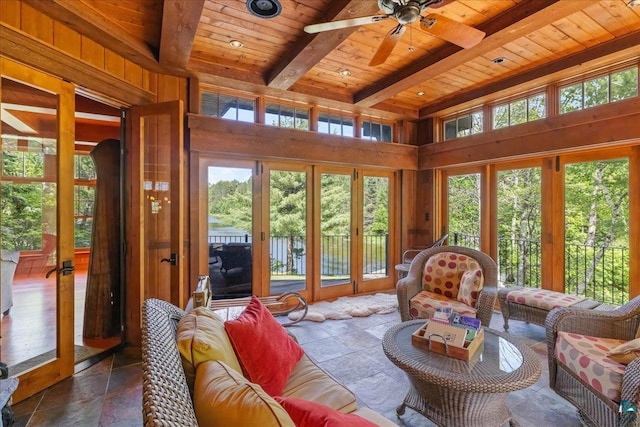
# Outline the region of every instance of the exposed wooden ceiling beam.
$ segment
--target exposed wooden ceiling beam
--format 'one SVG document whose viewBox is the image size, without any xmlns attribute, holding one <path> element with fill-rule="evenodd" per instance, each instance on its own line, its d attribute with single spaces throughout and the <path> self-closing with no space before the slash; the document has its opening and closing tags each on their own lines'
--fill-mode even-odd
<svg viewBox="0 0 640 427">
<path fill-rule="evenodd" d="M 185 69 L 189 59 L 200 18 L 201 17 L 205 0 L 164 0 L 159 59 L 162 65 L 176 68 Z"/>
<path fill-rule="evenodd" d="M 359 27 L 352 27 L 313 34 L 304 33 L 297 41 L 270 71 L 266 79 L 269 87 L 281 89 L 288 89 L 298 80 L 354 32 Z M 325 22 L 371 15 L 380 12 L 376 1 L 350 0 L 333 1 L 318 22 Z"/>
<path fill-rule="evenodd" d="M 572 67 L 581 65 L 589 61 L 629 49 L 633 49 L 640 45 L 640 30 L 611 40 L 604 42 L 593 47 L 553 61 L 521 73 L 466 92 L 420 109 L 419 118 L 424 119 L 438 112 L 482 97 L 494 93 L 528 82 L 535 80 Z M 634 50 L 636 57 L 640 54 Z"/>
<path fill-rule="evenodd" d="M 26 3 L 55 20 L 59 21 L 81 34 L 86 36 L 116 53 L 151 71 L 158 72 L 166 72 L 159 64 L 152 50 L 147 44 L 133 36 L 98 11 L 82 0 L 22 0 Z"/>
<path fill-rule="evenodd" d="M 477 27 L 487 34 L 484 40 L 474 47 L 469 49 L 462 49 L 457 46 L 449 44 L 413 63 L 407 67 L 377 82 L 371 86 L 355 94 L 353 103 L 363 106 L 372 106 L 416 85 L 433 78 L 449 70 L 503 46 L 538 29 L 541 23 L 551 23 L 570 15 L 598 2 L 597 0 L 564 1 L 558 0 L 527 0 L 509 9 L 497 17 Z"/>
</svg>

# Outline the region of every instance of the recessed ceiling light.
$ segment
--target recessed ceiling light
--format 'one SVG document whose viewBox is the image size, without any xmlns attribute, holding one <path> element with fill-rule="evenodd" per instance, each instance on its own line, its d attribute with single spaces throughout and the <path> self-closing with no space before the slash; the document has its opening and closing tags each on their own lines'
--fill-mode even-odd
<svg viewBox="0 0 640 427">
<path fill-rule="evenodd" d="M 640 6 L 640 0 L 630 0 L 629 2 L 628 0 L 627 6 L 631 7 Z"/>
<path fill-rule="evenodd" d="M 348 69 L 344 69 L 340 71 L 339 74 L 344 77 L 351 76 L 351 71 Z"/>
<path fill-rule="evenodd" d="M 235 48 L 239 48 L 243 47 L 243 43 L 241 41 L 237 40 L 232 40 L 228 43 L 233 47 Z"/>
<path fill-rule="evenodd" d="M 282 7 L 278 1 L 279 0 L 247 0 L 247 9 L 254 15 L 263 18 L 272 18 L 278 16 L 282 10 Z"/>
<path fill-rule="evenodd" d="M 495 64 L 499 64 L 505 61 L 505 58 L 501 57 L 496 57 L 498 58 L 495 58 L 491 61 Z"/>
<path fill-rule="evenodd" d="M 424 96 L 425 94 L 425 92 L 423 91 L 420 91 L 416 92 L 416 95 L 420 96 Z"/>
</svg>

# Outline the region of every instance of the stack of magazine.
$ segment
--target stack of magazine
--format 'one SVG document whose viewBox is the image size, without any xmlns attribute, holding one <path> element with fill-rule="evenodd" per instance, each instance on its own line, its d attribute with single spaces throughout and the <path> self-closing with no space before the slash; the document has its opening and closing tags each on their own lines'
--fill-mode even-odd
<svg viewBox="0 0 640 427">
<path fill-rule="evenodd" d="M 474 340 L 481 325 L 481 321 L 475 318 L 454 313 L 450 307 L 440 307 L 435 310 L 434 316 L 430 319 L 425 331 L 425 337 L 433 336 L 434 337 L 439 337 L 450 345 L 460 347 L 464 347 L 466 343 Z"/>
</svg>

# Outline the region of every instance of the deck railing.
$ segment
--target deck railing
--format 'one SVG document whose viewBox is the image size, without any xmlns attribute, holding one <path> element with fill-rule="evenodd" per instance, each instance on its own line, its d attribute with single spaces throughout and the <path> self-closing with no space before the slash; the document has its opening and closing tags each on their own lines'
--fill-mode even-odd
<svg viewBox="0 0 640 427">
<path fill-rule="evenodd" d="M 608 304 L 620 305 L 626 303 L 629 299 L 629 251 L 627 247 L 614 246 L 602 247 L 594 247 L 585 245 L 565 244 L 565 293 L 583 296 Z M 500 238 L 498 242 L 498 265 L 500 285 L 514 285 L 541 288 L 541 252 L 540 241 Z M 453 244 L 478 249 L 479 245 L 479 236 L 460 233 L 453 233 Z"/>
<path fill-rule="evenodd" d="M 304 275 L 306 270 L 306 243 L 305 236 L 270 236 L 270 260 L 272 276 L 283 275 Z M 350 274 L 351 249 L 350 251 L 351 237 L 346 235 L 323 235 L 321 243 L 321 276 L 342 276 Z M 389 254 L 388 235 L 363 235 L 363 275 L 389 275 Z M 251 235 L 246 234 L 242 235 L 209 235 L 209 245 L 223 244 L 235 242 L 251 243 Z"/>
</svg>

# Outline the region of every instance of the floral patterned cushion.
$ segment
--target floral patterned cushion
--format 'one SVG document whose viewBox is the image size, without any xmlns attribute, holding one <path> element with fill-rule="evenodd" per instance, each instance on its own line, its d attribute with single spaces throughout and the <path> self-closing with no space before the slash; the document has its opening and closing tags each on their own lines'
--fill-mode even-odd
<svg viewBox="0 0 640 427">
<path fill-rule="evenodd" d="M 481 269 L 477 269 L 473 270 L 466 270 L 461 277 L 459 290 L 457 296 L 457 300 L 472 307 L 475 307 L 479 294 L 483 287 L 483 273 Z"/>
<path fill-rule="evenodd" d="M 617 339 L 601 338 L 565 332 L 560 331 L 557 337 L 555 351 L 556 358 L 570 370 L 600 393 L 615 402 L 620 402 L 622 382 L 625 366 L 616 362 L 607 356 L 608 352 L 627 341 Z"/>
<path fill-rule="evenodd" d="M 508 293 L 506 299 L 512 302 L 538 308 L 549 311 L 555 308 L 571 306 L 586 299 L 586 298 L 578 296 L 565 294 L 553 291 L 535 288 L 515 290 Z"/>
<path fill-rule="evenodd" d="M 464 271 L 480 269 L 479 263 L 473 258 L 453 252 L 440 252 L 430 257 L 425 264 L 423 273 L 422 290 L 446 296 L 447 298 L 456 299 L 460 285 L 460 281 Z"/>
<path fill-rule="evenodd" d="M 410 300 L 410 316 L 415 319 L 420 318 L 428 319 L 432 317 L 437 307 L 451 307 L 454 312 L 465 316 L 476 317 L 476 309 L 457 300 L 448 298 L 442 295 L 426 291 L 422 291 Z"/>
</svg>

